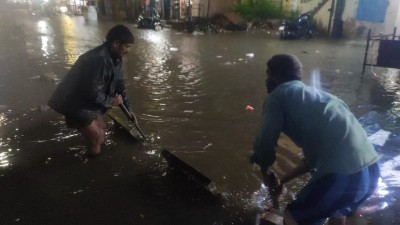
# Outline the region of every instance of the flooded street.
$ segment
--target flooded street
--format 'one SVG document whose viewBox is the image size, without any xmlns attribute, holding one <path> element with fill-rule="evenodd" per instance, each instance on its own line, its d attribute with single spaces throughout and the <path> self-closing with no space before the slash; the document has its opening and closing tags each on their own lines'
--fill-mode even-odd
<svg viewBox="0 0 400 225">
<path fill-rule="evenodd" d="M 304 64 L 303 79 L 305 83 L 337 95 L 347 103 L 370 135 L 380 131 L 391 132 L 387 139 L 375 145 L 382 158 L 382 180 L 378 191 L 365 205 L 362 218 L 358 224 L 397 225 L 400 220 L 399 202 L 400 190 L 400 87 L 399 70 L 367 67 L 365 75 L 361 77 L 366 40 L 332 40 L 320 38 L 305 40 L 281 41 L 276 34 L 259 31 L 210 34 L 190 34 L 167 28 L 159 31 L 137 29 L 136 24 L 126 23 L 135 36 L 134 48 L 124 60 L 124 73 L 131 106 L 137 117 L 140 126 L 149 139 L 142 143 L 134 141 L 107 118 L 107 140 L 101 156 L 87 159 L 83 140 L 77 132 L 66 127 L 62 116 L 46 108 L 47 100 L 68 70 L 81 54 L 103 43 L 107 31 L 117 22 L 109 21 L 86 22 L 82 16 L 55 15 L 48 17 L 33 16 L 27 11 L 0 4 L 0 164 L 0 224 L 126 224 L 161 225 L 241 225 L 256 224 L 256 216 L 269 201 L 267 193 L 261 186 L 258 169 L 249 163 L 253 141 L 260 121 L 261 107 L 266 94 L 264 82 L 265 78 L 266 61 L 276 53 L 296 54 Z M 215 182 L 223 197 L 214 198 L 189 185 L 187 181 L 170 175 L 167 171 L 167 164 L 160 155 L 161 149 L 168 149 Z M 282 208 L 306 181 L 298 179 L 290 184 L 284 194 Z M 252 106 L 255 111 L 246 111 L 246 105 Z"/>
</svg>

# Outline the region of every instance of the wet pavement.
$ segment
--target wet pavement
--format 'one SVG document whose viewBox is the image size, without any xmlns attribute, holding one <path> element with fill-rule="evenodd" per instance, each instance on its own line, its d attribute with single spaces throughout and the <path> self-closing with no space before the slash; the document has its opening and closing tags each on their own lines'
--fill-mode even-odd
<svg viewBox="0 0 400 225">
<path fill-rule="evenodd" d="M 332 93 L 343 99 L 361 121 L 382 157 L 381 163 L 383 178 L 378 191 L 364 206 L 357 224 L 395 225 L 400 221 L 398 197 L 400 192 L 400 121 L 400 90 L 398 69 L 367 68 L 365 76 L 361 77 L 365 40 L 331 40 L 320 38 L 306 40 L 280 41 L 276 33 L 257 31 L 210 34 L 190 34 L 169 29 L 158 31 L 140 30 L 133 24 L 122 22 L 131 29 L 135 37 L 134 49 L 123 61 L 129 97 L 141 127 L 149 139 L 142 143 L 135 142 L 108 119 L 107 141 L 101 156 L 87 159 L 81 137 L 75 131 L 66 128 L 61 116 L 45 107 L 46 103 L 53 90 L 80 54 L 102 43 L 106 33 L 117 22 L 109 21 L 87 22 L 80 16 L 54 15 L 47 17 L 33 15 L 26 10 L 0 5 L 0 144 L 0 224 L 120 224 L 183 225 L 256 224 L 256 216 L 264 206 L 271 204 L 265 189 L 261 186 L 258 171 L 248 161 L 254 136 L 259 122 L 261 105 L 266 94 L 264 85 L 266 60 L 276 53 L 288 53 L 298 55 L 304 65 L 304 82 Z M 168 172 L 166 163 L 159 154 L 165 147 L 214 181 L 222 196 L 214 197 L 191 185 L 189 181 Z M 306 179 L 297 179 L 288 185 L 281 202 L 282 209 L 304 183 Z M 252 106 L 255 111 L 246 111 L 246 105 Z M 283 158 L 291 156 L 283 154 Z"/>
</svg>

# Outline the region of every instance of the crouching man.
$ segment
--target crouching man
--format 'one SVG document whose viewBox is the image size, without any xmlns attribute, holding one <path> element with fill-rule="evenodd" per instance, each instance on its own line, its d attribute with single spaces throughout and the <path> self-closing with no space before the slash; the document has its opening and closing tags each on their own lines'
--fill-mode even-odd
<svg viewBox="0 0 400 225">
<path fill-rule="evenodd" d="M 123 25 L 117 25 L 110 29 L 107 34 L 105 43 L 81 55 L 59 85 L 49 100 L 48 104 L 51 108 L 65 116 L 65 120 L 68 127 L 76 129 L 82 134 L 87 143 L 87 153 L 92 156 L 100 154 L 101 150 L 101 146 L 105 141 L 105 133 L 106 125 L 102 116 L 109 108 L 123 104 L 129 109 L 129 105 L 122 72 L 122 57 L 129 52 L 134 42 L 134 37 L 128 28 Z"/>
</svg>

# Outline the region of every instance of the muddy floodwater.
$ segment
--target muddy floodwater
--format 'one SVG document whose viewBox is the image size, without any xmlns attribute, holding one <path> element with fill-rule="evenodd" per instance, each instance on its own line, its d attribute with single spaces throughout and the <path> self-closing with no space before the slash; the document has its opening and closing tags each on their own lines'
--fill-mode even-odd
<svg viewBox="0 0 400 225">
<path fill-rule="evenodd" d="M 400 223 L 399 197 L 400 193 L 400 94 L 399 70 L 367 67 L 365 75 L 361 76 L 366 40 L 333 40 L 320 37 L 306 40 L 280 41 L 275 31 L 228 32 L 215 34 L 187 33 L 168 28 L 158 31 L 137 29 L 136 24 L 121 22 L 131 29 L 135 37 L 134 48 L 124 60 L 124 73 L 130 102 L 142 129 L 149 138 L 144 142 L 136 142 L 128 135 L 114 125 L 112 120 L 106 116 L 108 129 L 106 144 L 101 155 L 95 158 L 86 158 L 83 140 L 76 131 L 66 128 L 63 117 L 46 107 L 48 98 L 79 55 L 102 43 L 107 31 L 117 22 L 109 21 L 86 22 L 82 16 L 55 15 L 47 16 L 32 15 L 29 11 L 1 4 L 0 12 L 0 224 L 126 224 L 161 225 L 239 225 L 256 224 L 256 215 L 271 203 L 266 190 L 261 184 L 258 169 L 249 163 L 253 140 L 260 120 L 262 102 L 266 96 L 265 84 L 265 63 L 273 54 L 286 53 L 298 55 L 304 66 L 303 82 L 339 96 L 346 102 L 371 136 L 375 134 L 374 144 L 381 156 L 382 179 L 376 193 L 363 206 L 357 224 L 396 225 Z M 160 153 L 162 149 L 168 149 L 214 182 L 221 196 L 217 197 L 210 196 L 184 178 L 175 176 L 168 172 L 167 165 Z M 281 200 L 281 209 L 304 184 L 307 179 L 296 179 L 287 186 Z M 253 107 L 254 111 L 246 111 L 247 106 Z"/>
</svg>

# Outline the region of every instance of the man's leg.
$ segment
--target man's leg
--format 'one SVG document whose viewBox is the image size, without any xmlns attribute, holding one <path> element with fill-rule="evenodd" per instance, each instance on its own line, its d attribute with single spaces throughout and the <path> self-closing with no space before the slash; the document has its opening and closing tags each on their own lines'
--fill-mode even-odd
<svg viewBox="0 0 400 225">
<path fill-rule="evenodd" d="M 83 135 L 85 139 L 87 142 L 87 151 L 88 155 L 94 156 L 100 154 L 101 152 L 101 145 L 104 143 L 105 139 L 105 131 L 106 125 L 102 117 L 103 116 L 99 116 L 90 123 L 90 124 L 83 128 L 79 129 L 79 130 Z"/>
<path fill-rule="evenodd" d="M 359 195 L 360 200 L 352 204 L 348 207 L 339 211 L 339 212 L 343 214 L 348 216 L 343 216 L 335 215 L 329 219 L 329 225 L 337 225 L 354 224 L 358 224 L 357 221 L 360 221 L 360 217 L 355 215 L 356 212 L 360 205 L 370 197 L 373 193 L 377 187 L 380 174 L 378 163 L 376 163 L 366 168 L 359 172 L 361 177 L 364 178 L 360 182 L 360 186 L 362 191 L 354 192 Z"/>
<path fill-rule="evenodd" d="M 321 225 L 327 217 L 331 219 L 330 225 L 341 225 L 346 223 L 346 216 L 351 215 L 354 210 L 364 201 L 368 198 L 376 187 L 379 176 L 379 168 L 377 164 L 374 164 L 369 167 L 365 168 L 358 172 L 350 175 L 336 174 L 327 174 L 307 184 L 300 192 L 295 200 L 287 206 L 287 210 L 292 218 L 299 224 L 303 224 L 307 225 L 316 224 Z"/>
</svg>

